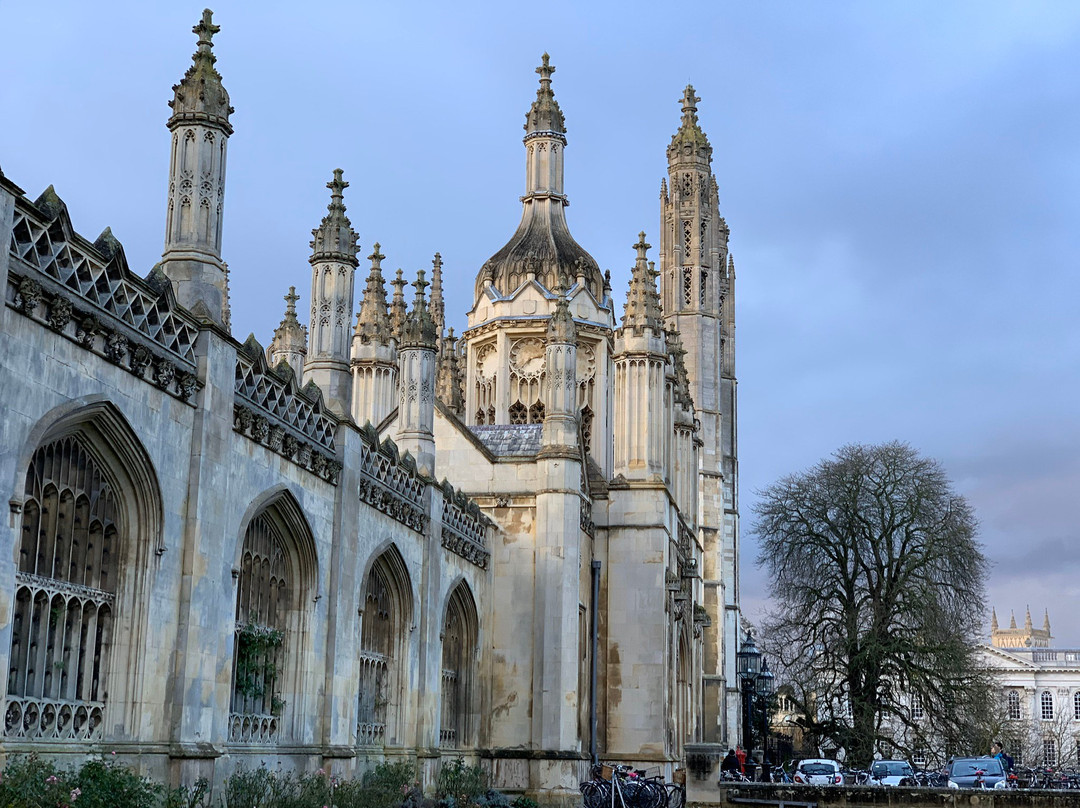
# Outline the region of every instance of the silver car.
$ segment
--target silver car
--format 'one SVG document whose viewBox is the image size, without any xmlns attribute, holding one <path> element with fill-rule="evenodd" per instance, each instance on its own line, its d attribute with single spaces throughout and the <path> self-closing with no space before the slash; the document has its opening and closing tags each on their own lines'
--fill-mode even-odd
<svg viewBox="0 0 1080 808">
<path fill-rule="evenodd" d="M 823 759 L 804 759 L 798 763 L 793 774 L 793 783 L 799 783 L 817 785 L 841 785 L 844 779 L 839 763 L 833 760 Z"/>
</svg>

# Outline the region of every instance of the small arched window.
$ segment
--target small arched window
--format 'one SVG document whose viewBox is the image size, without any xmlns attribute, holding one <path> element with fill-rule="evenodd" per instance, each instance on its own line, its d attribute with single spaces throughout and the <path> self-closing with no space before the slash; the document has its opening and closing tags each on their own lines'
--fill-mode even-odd
<svg viewBox="0 0 1080 808">
<path fill-rule="evenodd" d="M 1021 719 L 1021 710 L 1019 693 L 1014 690 L 1008 692 L 1007 697 L 1007 704 L 1008 718 L 1011 720 L 1017 720 Z"/>
<path fill-rule="evenodd" d="M 1074 720 L 1080 720 L 1080 691 L 1074 693 L 1073 701 L 1074 703 Z"/>
<path fill-rule="evenodd" d="M 1040 699 L 1041 713 L 1041 718 L 1044 720 L 1052 720 L 1054 717 L 1054 705 L 1052 693 L 1048 690 L 1042 692 Z"/>
</svg>

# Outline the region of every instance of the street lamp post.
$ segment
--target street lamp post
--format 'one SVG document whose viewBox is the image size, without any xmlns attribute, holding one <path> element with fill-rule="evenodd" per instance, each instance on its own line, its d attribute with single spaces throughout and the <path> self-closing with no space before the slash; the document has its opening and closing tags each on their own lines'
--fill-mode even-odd
<svg viewBox="0 0 1080 808">
<path fill-rule="evenodd" d="M 761 701 L 761 711 L 763 763 L 768 757 L 769 716 L 770 708 L 770 701 L 774 691 L 774 675 L 768 668 L 767 660 L 763 658 L 760 671 L 757 676 L 755 682 L 756 695 Z"/>
<path fill-rule="evenodd" d="M 743 698 L 742 735 L 743 748 L 749 753 L 753 745 L 752 707 L 757 677 L 761 671 L 760 667 L 762 656 L 753 639 L 751 634 L 748 630 L 744 640 L 736 655 L 737 674 L 740 680 Z"/>
</svg>

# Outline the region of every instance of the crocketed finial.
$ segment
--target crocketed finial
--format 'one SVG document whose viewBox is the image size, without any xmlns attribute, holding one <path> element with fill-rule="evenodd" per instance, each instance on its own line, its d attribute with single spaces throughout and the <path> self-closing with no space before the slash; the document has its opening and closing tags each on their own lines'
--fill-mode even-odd
<svg viewBox="0 0 1080 808">
<path fill-rule="evenodd" d="M 343 180 L 343 170 L 339 168 L 333 170 L 333 179 L 325 185 L 331 192 L 331 200 L 327 207 L 328 212 L 319 226 L 312 231 L 314 238 L 310 243 L 313 250 L 312 263 L 318 260 L 335 259 L 348 261 L 355 267 L 358 263 L 356 259 L 358 235 L 352 227 L 343 200 L 343 192 L 350 184 Z"/>
<path fill-rule="evenodd" d="M 198 51 L 201 53 L 210 54 L 213 44 L 212 39 L 214 35 L 220 32 L 220 26 L 213 24 L 212 19 L 212 11 L 208 8 L 203 10 L 200 22 L 194 26 L 192 30 L 198 37 Z"/>
<path fill-rule="evenodd" d="M 550 64 L 550 56 L 545 52 L 542 56 L 542 64 L 534 70 L 540 75 L 540 87 L 537 91 L 537 97 L 527 114 L 527 120 L 524 128 L 527 133 L 526 140 L 531 135 L 538 133 L 552 133 L 562 135 L 566 134 L 564 117 L 551 89 L 551 77 L 556 68 Z"/>
</svg>

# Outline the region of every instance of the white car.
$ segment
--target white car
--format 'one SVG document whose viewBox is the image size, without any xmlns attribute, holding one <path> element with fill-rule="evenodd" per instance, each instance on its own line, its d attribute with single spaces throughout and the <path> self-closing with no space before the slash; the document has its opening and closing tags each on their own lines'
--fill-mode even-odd
<svg viewBox="0 0 1080 808">
<path fill-rule="evenodd" d="M 839 785 L 843 783 L 843 775 L 839 763 L 833 760 L 823 759 L 804 759 L 798 763 L 793 774 L 793 783 L 799 783 L 817 785 Z"/>
<path fill-rule="evenodd" d="M 873 762 L 870 768 L 870 783 L 889 786 L 911 786 L 915 784 L 913 767 L 906 761 L 898 760 L 879 760 Z"/>
</svg>

